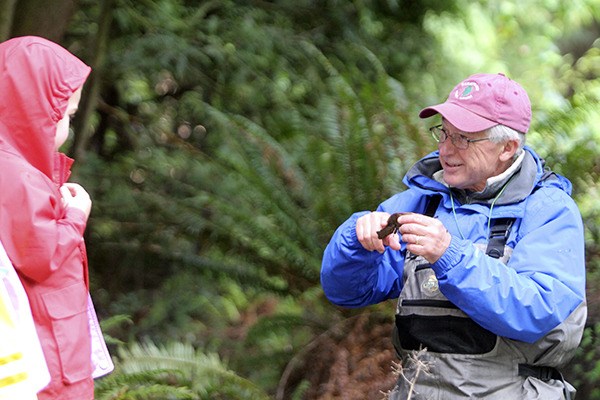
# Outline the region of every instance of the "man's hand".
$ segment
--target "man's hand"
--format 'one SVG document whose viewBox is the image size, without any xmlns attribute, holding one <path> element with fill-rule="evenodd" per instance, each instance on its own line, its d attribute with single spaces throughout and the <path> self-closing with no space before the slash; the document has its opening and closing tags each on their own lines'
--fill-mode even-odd
<svg viewBox="0 0 600 400">
<path fill-rule="evenodd" d="M 90 214 L 92 202 L 89 195 L 81 185 L 74 183 L 66 183 L 60 187 L 60 191 L 63 197 L 63 203 L 66 208 L 72 207 L 80 210 L 84 212 L 87 220 Z"/>
<path fill-rule="evenodd" d="M 383 229 L 387 225 L 390 214 L 383 212 L 372 212 L 359 218 L 356 224 L 356 231 L 358 240 L 366 250 L 372 251 L 375 250 L 382 254 L 387 246 L 395 250 L 400 250 L 399 235 L 394 232 L 382 239 L 379 239 L 377 232 Z"/>
<path fill-rule="evenodd" d="M 415 213 L 410 213 L 399 216 L 398 220 L 400 226 L 399 230 L 403 240 L 407 245 L 407 249 L 413 254 L 422 256 L 430 263 L 434 263 L 442 256 L 449 246 L 451 241 L 451 236 L 445 227 L 438 219 Z"/>
</svg>

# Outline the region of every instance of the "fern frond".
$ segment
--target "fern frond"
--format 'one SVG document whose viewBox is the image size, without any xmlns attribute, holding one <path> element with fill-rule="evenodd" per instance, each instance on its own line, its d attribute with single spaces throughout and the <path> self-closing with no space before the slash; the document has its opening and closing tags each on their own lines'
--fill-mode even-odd
<svg viewBox="0 0 600 400">
<path fill-rule="evenodd" d="M 204 399 L 213 398 L 219 394 L 237 393 L 232 399 L 262 399 L 267 400 L 268 396 L 253 383 L 231 371 L 225 366 L 216 354 L 207 354 L 195 349 L 190 345 L 178 342 L 173 342 L 166 345 L 158 345 L 150 341 L 142 343 L 134 343 L 127 348 L 119 348 L 117 368 L 113 374 L 98 382 L 96 393 L 98 399 Z"/>
</svg>

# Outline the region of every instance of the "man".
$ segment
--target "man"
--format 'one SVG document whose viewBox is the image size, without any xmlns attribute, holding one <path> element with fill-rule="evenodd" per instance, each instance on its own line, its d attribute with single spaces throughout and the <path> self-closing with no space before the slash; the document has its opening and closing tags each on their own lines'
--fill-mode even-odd
<svg viewBox="0 0 600 400">
<path fill-rule="evenodd" d="M 375 212 L 357 212 L 338 228 L 324 253 L 321 276 L 324 292 L 333 303 L 347 307 L 359 307 L 399 298 L 393 341 L 402 362 L 401 375 L 390 399 L 554 399 L 573 398 L 575 389 L 562 378 L 558 369 L 570 360 L 581 339 L 586 315 L 585 286 L 584 236 L 580 212 L 570 196 L 571 184 L 567 179 L 546 170 L 542 159 L 524 143 L 531 119 L 530 100 L 522 87 L 502 74 L 476 74 L 458 84 L 444 103 L 423 109 L 419 116 L 425 119 L 440 113 L 443 123 L 430 129 L 439 146 L 438 150 L 421 159 L 406 174 L 404 181 L 408 189 L 383 202 Z M 400 229 L 380 239 L 378 234 L 387 224 L 391 214 L 398 213 L 389 221 Z"/>
</svg>

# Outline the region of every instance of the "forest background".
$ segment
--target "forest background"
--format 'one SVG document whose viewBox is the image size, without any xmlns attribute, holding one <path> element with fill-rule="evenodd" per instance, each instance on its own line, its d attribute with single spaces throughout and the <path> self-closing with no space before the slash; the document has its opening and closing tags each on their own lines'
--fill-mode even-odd
<svg viewBox="0 0 600 400">
<path fill-rule="evenodd" d="M 469 1 L 465 0 L 224 0 L 202 1 L 168 0 L 0 0 L 0 40 L 31 33 L 59 42 L 94 68 L 65 151 L 77 159 L 74 178 L 90 192 L 94 206 L 86 234 L 91 270 L 91 289 L 116 365 L 116 372 L 96 382 L 97 399 L 382 399 L 394 383 L 391 331 L 394 301 L 360 310 L 346 310 L 332 306 L 324 297 L 319 283 L 320 257 L 335 228 L 354 211 L 372 209 L 389 196 L 404 189 L 401 180 L 408 167 L 437 146 L 426 130 L 431 122 L 418 120 L 419 108 L 444 100 L 453 85 L 474 72 L 504 73 L 526 87 L 533 104 L 533 124 L 527 139 L 555 170 L 571 179 L 586 227 L 589 317 L 582 347 L 564 373 L 579 390 L 578 399 L 600 399 L 599 313 L 600 279 L 600 111 L 600 2 L 596 0 Z"/>
</svg>

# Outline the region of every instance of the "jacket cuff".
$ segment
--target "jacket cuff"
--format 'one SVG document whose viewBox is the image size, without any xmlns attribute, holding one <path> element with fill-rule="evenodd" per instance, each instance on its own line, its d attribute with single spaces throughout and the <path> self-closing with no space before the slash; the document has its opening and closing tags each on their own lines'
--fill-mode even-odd
<svg viewBox="0 0 600 400">
<path fill-rule="evenodd" d="M 456 236 L 452 236 L 450 244 L 444 253 L 432 266 L 438 278 L 446 274 L 465 257 L 466 252 L 468 252 L 471 242 L 466 240 L 457 238 Z"/>
<path fill-rule="evenodd" d="M 369 213 L 369 210 L 364 212 L 358 212 L 352 215 L 347 221 L 346 229 L 343 233 L 343 237 L 345 238 L 345 246 L 352 249 L 358 248 L 362 248 L 362 243 L 361 245 L 358 239 L 356 229 L 356 222 L 360 217 Z"/>
<path fill-rule="evenodd" d="M 86 228 L 87 222 L 87 218 L 84 212 L 77 208 L 72 207 L 68 207 L 66 210 L 64 219 L 74 226 L 81 235 L 83 235 Z"/>
</svg>

